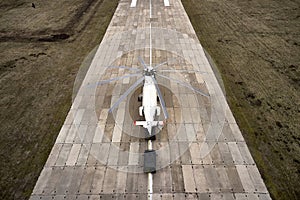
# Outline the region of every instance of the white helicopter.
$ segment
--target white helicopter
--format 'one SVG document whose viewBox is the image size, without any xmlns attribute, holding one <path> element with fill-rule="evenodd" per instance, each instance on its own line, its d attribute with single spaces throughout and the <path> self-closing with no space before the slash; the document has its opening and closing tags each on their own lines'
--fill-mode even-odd
<svg viewBox="0 0 300 200">
<path fill-rule="evenodd" d="M 156 79 L 156 76 L 170 80 L 175 82 L 200 94 L 204 96 L 209 97 L 209 95 L 202 92 L 186 83 L 166 76 L 156 72 L 174 72 L 178 71 L 189 72 L 200 72 L 196 70 L 161 70 L 157 71 L 157 68 L 168 63 L 169 62 L 164 62 L 157 65 L 153 67 L 149 65 L 148 67 L 140 56 L 139 61 L 144 68 L 144 69 L 131 68 L 126 66 L 110 66 L 107 68 L 116 68 L 127 69 L 138 73 L 126 75 L 107 80 L 103 80 L 98 83 L 99 85 L 119 80 L 130 77 L 144 75 L 136 81 L 113 105 L 108 111 L 111 112 L 140 84 L 144 81 L 142 96 L 139 96 L 139 100 L 142 100 L 142 106 L 139 107 L 139 115 L 144 117 L 146 121 L 135 121 L 134 124 L 138 126 L 143 126 L 147 131 L 148 136 L 150 137 L 154 136 L 154 128 L 157 127 L 160 129 L 164 126 L 164 121 L 157 121 L 162 109 L 164 115 L 165 121 L 168 117 L 168 114 L 164 100 Z M 157 103 L 157 96 L 160 102 L 161 110 Z"/>
</svg>

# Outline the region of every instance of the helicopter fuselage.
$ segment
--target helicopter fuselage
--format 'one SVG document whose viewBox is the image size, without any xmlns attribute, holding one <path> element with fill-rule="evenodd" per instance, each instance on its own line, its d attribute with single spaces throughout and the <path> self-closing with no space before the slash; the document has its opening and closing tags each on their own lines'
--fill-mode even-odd
<svg viewBox="0 0 300 200">
<path fill-rule="evenodd" d="M 145 76 L 145 79 L 143 89 L 143 97 L 142 104 L 144 115 L 146 121 L 154 121 L 155 116 L 157 112 L 157 94 L 156 89 L 154 84 L 155 84 L 150 76 Z"/>
<path fill-rule="evenodd" d="M 154 129 L 152 128 L 162 124 L 164 123 L 161 121 L 156 121 L 156 116 L 160 116 L 160 108 L 157 104 L 157 93 L 154 81 L 153 82 L 154 74 L 145 74 L 145 78 L 143 88 L 143 94 L 142 92 L 143 97 L 142 101 L 142 105 L 143 106 L 139 107 L 139 112 L 140 116 L 144 116 L 145 117 L 145 121 L 140 121 L 136 122 L 136 125 L 141 125 L 148 130 L 149 135 L 153 134 L 152 130 Z"/>
</svg>

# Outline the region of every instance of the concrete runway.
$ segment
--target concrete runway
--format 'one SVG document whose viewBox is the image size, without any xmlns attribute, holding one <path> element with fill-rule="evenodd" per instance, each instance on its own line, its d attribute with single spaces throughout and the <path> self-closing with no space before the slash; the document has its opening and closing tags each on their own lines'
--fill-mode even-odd
<svg viewBox="0 0 300 200">
<path fill-rule="evenodd" d="M 169 117 L 165 126 L 158 134 L 152 145 L 157 154 L 157 170 L 153 177 L 153 199 L 271 199 L 268 192 L 227 103 L 223 93 L 186 14 L 180 0 L 139 0 L 135 1 L 121 0 L 104 38 L 100 45 L 62 128 L 31 196 L 31 200 L 44 199 L 147 199 L 147 174 L 143 173 L 143 153 L 148 146 L 142 129 L 133 125 L 133 120 L 139 120 L 138 109 L 140 105 L 136 98 L 141 92 L 141 86 L 132 93 L 111 113 L 107 111 L 118 99 L 139 77 L 134 76 L 106 84 L 99 84 L 99 81 L 134 73 L 126 68 L 113 68 L 107 66 L 128 66 L 134 68 L 142 68 L 138 60 L 139 55 L 147 64 L 152 63 L 153 65 L 168 61 L 166 65 L 160 66 L 158 73 L 186 83 L 210 95 L 209 97 L 202 96 L 172 81 L 157 77 L 157 79 L 165 99 Z"/>
</svg>

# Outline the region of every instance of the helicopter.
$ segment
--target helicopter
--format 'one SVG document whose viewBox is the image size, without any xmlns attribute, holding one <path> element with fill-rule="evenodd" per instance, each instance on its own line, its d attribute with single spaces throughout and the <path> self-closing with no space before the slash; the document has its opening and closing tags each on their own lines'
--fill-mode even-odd
<svg viewBox="0 0 300 200">
<path fill-rule="evenodd" d="M 135 83 L 131 85 L 129 89 L 121 95 L 119 99 L 115 102 L 109 110 L 110 114 L 127 96 L 143 82 L 143 86 L 142 93 L 138 98 L 139 101 L 142 101 L 142 106 L 139 107 L 139 115 L 146 119 L 143 121 L 134 121 L 134 125 L 138 126 L 142 126 L 146 131 L 149 138 L 155 135 L 154 128 L 157 127 L 160 129 L 164 126 L 165 122 L 168 118 L 168 114 L 165 102 L 163 98 L 162 94 L 157 82 L 156 77 L 159 77 L 173 81 L 197 93 L 206 97 L 210 96 L 186 83 L 159 73 L 160 72 L 174 72 L 178 71 L 189 72 L 201 72 L 197 70 L 178 70 L 172 69 L 162 70 L 158 70 L 158 68 L 168 63 L 168 61 L 159 64 L 153 67 L 150 65 L 146 65 L 143 59 L 140 56 L 138 59 L 143 68 L 144 69 L 135 68 L 124 66 L 110 66 L 107 68 L 111 68 L 128 69 L 137 73 L 122 76 L 98 82 L 98 86 L 107 83 L 108 83 L 130 77 L 139 76 L 143 75 Z M 161 113 L 162 112 L 165 120 L 157 120 Z M 159 107 L 157 103 L 158 99 L 160 103 Z"/>
</svg>

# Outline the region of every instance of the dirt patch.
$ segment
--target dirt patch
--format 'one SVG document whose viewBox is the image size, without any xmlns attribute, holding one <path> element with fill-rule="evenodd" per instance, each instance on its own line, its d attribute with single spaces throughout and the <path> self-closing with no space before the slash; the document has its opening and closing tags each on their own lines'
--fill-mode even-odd
<svg viewBox="0 0 300 200">
<path fill-rule="evenodd" d="M 274 199 L 297 199 L 300 195 L 299 184 L 300 137 L 299 133 L 300 127 L 299 121 L 300 117 L 300 68 L 300 45 L 300 16 L 299 1 L 261 0 L 236 0 L 232 1 L 226 0 L 221 1 L 211 0 L 194 0 L 190 1 L 182 0 L 201 43 L 213 59 L 220 71 L 226 88 L 227 99 L 249 147 L 270 192 Z"/>
<path fill-rule="evenodd" d="M 28 199 L 53 145 L 62 124 L 70 108 L 73 84 L 79 67 L 88 54 L 101 40 L 116 8 L 118 0 L 60 1 L 56 0 L 47 2 L 41 0 L 35 1 L 35 8 L 31 7 L 33 2 L 25 0 L 5 0 L 0 2 L 0 127 L 0 158 L 1 162 L 0 169 L 0 199 Z"/>
</svg>

